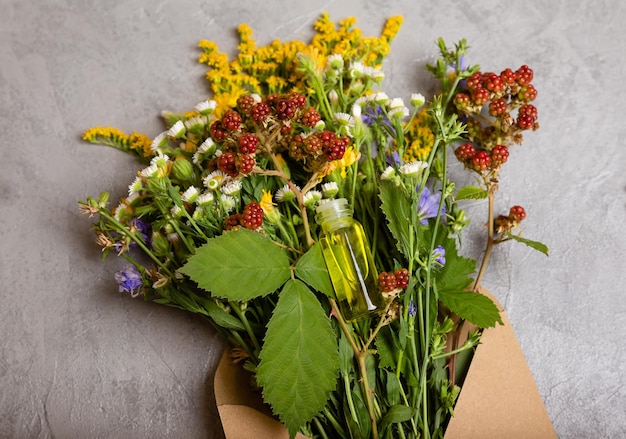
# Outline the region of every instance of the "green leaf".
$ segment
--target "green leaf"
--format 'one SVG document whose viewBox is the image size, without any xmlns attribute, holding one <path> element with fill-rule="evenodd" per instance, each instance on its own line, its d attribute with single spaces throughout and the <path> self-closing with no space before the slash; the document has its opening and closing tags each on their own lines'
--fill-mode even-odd
<svg viewBox="0 0 626 439">
<path fill-rule="evenodd" d="M 315 244 L 297 261 L 295 268 L 295 275 L 314 289 L 330 297 L 335 297 L 334 291 L 326 265 L 322 254 L 321 245 Z"/>
<path fill-rule="evenodd" d="M 260 363 L 257 369 L 257 379 L 263 388 L 264 401 L 271 405 L 273 411 L 287 427 L 292 437 L 304 425 L 323 409 L 331 391 L 336 388 L 339 366 L 339 356 L 337 342 L 330 320 L 313 292 L 301 280 L 288 280 L 282 290 L 272 317 L 268 324 L 263 346 L 260 353 Z"/>
<path fill-rule="evenodd" d="M 245 328 L 241 320 L 233 315 L 228 313 L 223 309 L 213 302 L 207 301 L 204 305 L 208 315 L 213 321 L 214 323 L 223 328 L 236 330 L 241 331 L 245 331 Z"/>
<path fill-rule="evenodd" d="M 472 186 L 464 186 L 457 191 L 456 200 L 475 199 L 483 199 L 488 196 L 488 192 L 480 187 Z"/>
<path fill-rule="evenodd" d="M 264 296 L 278 289 L 290 276 L 290 264 L 288 256 L 284 250 L 276 245 L 268 238 L 258 233 L 245 229 L 238 229 L 211 239 L 201 247 L 197 251 L 179 271 L 187 275 L 203 289 L 210 292 L 215 296 L 222 297 L 232 300 L 242 301 Z"/>
<path fill-rule="evenodd" d="M 414 413 L 414 409 L 408 406 L 402 405 L 393 405 L 387 412 L 380 423 L 380 430 L 382 431 L 392 424 L 407 421 L 412 417 Z"/>
<path fill-rule="evenodd" d="M 439 300 L 443 303 L 452 311 L 464 319 L 482 328 L 494 327 L 496 323 L 502 324 L 501 316 L 498 309 L 492 300 L 481 294 L 470 291 L 439 291 Z"/>
<path fill-rule="evenodd" d="M 445 250 L 445 254 L 446 264 L 437 273 L 437 288 L 439 292 L 454 291 L 465 290 L 472 282 L 472 276 L 476 269 L 476 260 L 460 256 L 457 251 L 455 239 L 446 239 L 442 244 Z"/>
<path fill-rule="evenodd" d="M 381 180 L 379 188 L 380 190 L 381 208 L 387 220 L 388 226 L 397 243 L 397 248 L 406 258 L 412 258 L 411 252 L 410 237 L 413 232 L 414 225 L 411 224 L 411 201 L 406 195 L 404 188 L 397 186 L 393 181 L 385 180 Z"/>
<path fill-rule="evenodd" d="M 527 239 L 520 236 L 514 235 L 508 232 L 507 237 L 509 238 L 522 243 L 548 256 L 548 247 L 544 244 L 540 242 Z"/>
</svg>

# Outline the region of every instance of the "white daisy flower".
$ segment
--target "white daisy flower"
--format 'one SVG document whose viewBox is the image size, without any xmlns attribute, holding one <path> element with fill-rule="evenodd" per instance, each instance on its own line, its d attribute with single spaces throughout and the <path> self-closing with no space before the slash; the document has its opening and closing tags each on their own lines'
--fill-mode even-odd
<svg viewBox="0 0 626 439">
<path fill-rule="evenodd" d="M 241 181 L 237 180 L 233 180 L 224 184 L 221 189 L 221 192 L 227 195 L 233 196 L 237 194 L 241 191 L 242 187 L 242 185 Z"/>
<path fill-rule="evenodd" d="M 372 96 L 372 101 L 380 105 L 384 105 L 388 103 L 389 102 L 389 98 L 387 94 L 383 92 L 379 92 L 370 96 Z"/>
<path fill-rule="evenodd" d="M 198 197 L 199 193 L 198 189 L 194 186 L 190 186 L 187 190 L 185 190 L 181 196 L 182 200 L 186 202 L 191 203 L 195 202 Z"/>
<path fill-rule="evenodd" d="M 418 93 L 413 93 L 412 95 L 411 93 L 410 101 L 411 105 L 417 108 L 421 107 L 425 102 L 425 98 L 422 94 Z"/>
<path fill-rule="evenodd" d="M 361 119 L 362 109 L 361 105 L 357 103 L 354 103 L 352 107 L 352 115 L 354 119 Z"/>
<path fill-rule="evenodd" d="M 216 145 L 212 138 L 208 137 L 210 138 L 205 139 L 200 146 L 199 145 L 198 151 L 202 153 L 209 152 L 207 153 L 212 153 L 215 151 Z"/>
<path fill-rule="evenodd" d="M 304 195 L 304 199 L 303 199 L 305 207 L 313 207 L 316 203 L 322 199 L 322 193 L 319 191 L 315 190 L 311 190 Z"/>
<path fill-rule="evenodd" d="M 143 182 L 141 178 L 142 177 L 137 176 L 134 181 L 130 184 L 128 188 L 129 190 L 129 196 L 134 193 L 136 193 L 140 192 L 143 188 Z"/>
<path fill-rule="evenodd" d="M 409 115 L 409 111 L 407 107 L 398 107 L 391 109 L 388 113 L 388 119 L 397 118 L 401 119 L 408 116 Z"/>
<path fill-rule="evenodd" d="M 169 160 L 169 156 L 165 154 L 158 154 L 157 156 L 153 157 L 150 163 L 152 165 L 154 165 L 160 168 L 161 167 L 165 166 Z"/>
<path fill-rule="evenodd" d="M 204 205 L 211 204 L 214 200 L 214 196 L 212 192 L 208 191 L 207 191 L 197 197 L 196 201 L 198 205 Z"/>
<path fill-rule="evenodd" d="M 156 152 L 160 151 L 160 148 L 166 145 L 167 141 L 167 138 L 166 133 L 168 132 L 162 132 L 154 138 L 150 147 L 151 151 Z"/>
<path fill-rule="evenodd" d="M 295 193 L 294 193 L 288 185 L 286 185 L 276 191 L 275 196 L 276 200 L 279 202 L 287 202 L 295 199 L 296 197 Z"/>
<path fill-rule="evenodd" d="M 139 194 L 138 192 L 134 192 L 130 194 L 129 195 L 126 199 L 126 203 L 127 205 L 131 205 L 139 198 Z"/>
<path fill-rule="evenodd" d="M 354 120 L 352 116 L 346 113 L 338 112 L 334 114 L 335 121 L 336 120 L 340 125 L 345 126 L 349 126 L 354 125 Z"/>
<path fill-rule="evenodd" d="M 414 161 L 409 163 L 403 164 L 399 169 L 402 174 L 406 176 L 416 176 L 420 175 L 423 170 L 428 167 L 428 163 L 423 161 Z"/>
<path fill-rule="evenodd" d="M 341 54 L 333 54 L 328 57 L 327 62 L 327 67 L 333 70 L 341 70 L 344 66 L 344 60 Z"/>
<path fill-rule="evenodd" d="M 364 72 L 364 76 L 365 75 L 370 78 L 374 81 L 378 83 L 382 82 L 382 81 L 385 77 L 385 76 L 384 72 L 380 69 L 372 67 L 366 67 Z"/>
<path fill-rule="evenodd" d="M 178 205 L 174 205 L 170 210 L 171 217 L 178 218 L 182 216 L 182 210 Z"/>
<path fill-rule="evenodd" d="M 219 170 L 216 170 L 207 175 L 204 179 L 203 183 L 209 190 L 214 191 L 218 189 L 227 181 L 228 177 L 225 173 Z"/>
<path fill-rule="evenodd" d="M 167 132 L 167 136 L 174 138 L 178 138 L 182 137 L 185 133 L 185 127 L 184 123 L 180 120 L 179 119 Z"/>
<path fill-rule="evenodd" d="M 230 212 L 235 209 L 236 205 L 236 203 L 235 199 L 231 196 L 225 194 L 221 194 L 221 203 L 223 207 L 226 212 Z"/>
<path fill-rule="evenodd" d="M 402 98 L 394 98 L 389 102 L 388 107 L 391 110 L 396 108 L 400 108 L 405 106 Z"/>
<path fill-rule="evenodd" d="M 329 101 L 332 103 L 337 103 L 339 99 L 338 93 L 333 89 L 331 89 L 328 94 Z"/>
<path fill-rule="evenodd" d="M 212 100 L 206 100 L 204 101 L 199 103 L 195 106 L 195 110 L 204 115 L 208 115 L 212 113 L 215 109 L 217 104 L 216 101 Z"/>
<path fill-rule="evenodd" d="M 321 185 L 321 189 L 324 197 L 327 198 L 333 198 L 338 192 L 338 186 L 336 182 L 329 182 Z"/>
<path fill-rule="evenodd" d="M 195 116 L 188 119 L 184 122 L 185 127 L 187 130 L 200 129 L 205 126 L 208 122 L 208 119 L 204 116 Z"/>
<path fill-rule="evenodd" d="M 259 94 L 255 93 L 254 93 L 250 95 L 253 99 L 255 103 L 260 103 L 262 100 Z"/>
<path fill-rule="evenodd" d="M 381 175 L 381 180 L 389 180 L 395 175 L 395 171 L 393 167 L 389 166 L 385 169 Z"/>
<path fill-rule="evenodd" d="M 151 163 L 148 167 L 144 168 L 140 173 L 140 176 L 148 178 L 153 176 L 154 175 L 158 172 L 158 168 L 156 164 Z"/>
<path fill-rule="evenodd" d="M 350 65 L 349 70 L 349 74 L 351 78 L 359 78 L 364 75 L 365 66 L 360 62 L 352 62 Z"/>
</svg>

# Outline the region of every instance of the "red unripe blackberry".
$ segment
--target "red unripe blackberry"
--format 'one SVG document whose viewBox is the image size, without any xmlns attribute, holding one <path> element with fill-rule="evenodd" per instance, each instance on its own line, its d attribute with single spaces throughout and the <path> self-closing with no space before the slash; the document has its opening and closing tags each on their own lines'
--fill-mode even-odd
<svg viewBox="0 0 626 439">
<path fill-rule="evenodd" d="M 293 101 L 288 99 L 279 99 L 276 103 L 276 114 L 280 120 L 287 120 L 292 119 L 295 115 L 298 108 L 297 104 Z"/>
<path fill-rule="evenodd" d="M 518 98 L 523 101 L 525 102 L 529 102 L 535 100 L 537 96 L 537 91 L 533 85 L 531 84 L 527 84 L 529 85 L 522 86 L 518 93 Z"/>
<path fill-rule="evenodd" d="M 495 166 L 499 166 L 507 162 L 509 156 L 509 152 L 508 148 L 504 145 L 497 145 L 492 149 L 491 153 L 492 165 Z"/>
<path fill-rule="evenodd" d="M 217 162 L 218 169 L 230 176 L 235 178 L 238 174 L 237 165 L 237 159 L 235 154 L 231 152 L 228 152 L 223 154 L 218 157 Z"/>
<path fill-rule="evenodd" d="M 515 73 L 516 77 L 516 81 L 521 85 L 525 85 L 530 84 L 533 78 L 534 74 L 533 70 L 526 65 L 522 65 Z"/>
<path fill-rule="evenodd" d="M 483 86 L 488 90 L 494 92 L 499 92 L 504 88 L 504 84 L 499 75 L 490 72 L 483 75 Z"/>
<path fill-rule="evenodd" d="M 523 207 L 521 206 L 514 206 L 510 208 L 509 217 L 510 219 L 514 221 L 519 222 L 525 219 L 526 217 L 526 213 Z"/>
<path fill-rule="evenodd" d="M 346 147 L 343 140 L 339 139 L 335 139 L 330 146 L 324 149 L 324 153 L 328 161 L 339 160 L 343 157 L 344 153 L 345 153 Z"/>
<path fill-rule="evenodd" d="M 244 114 L 249 115 L 251 112 L 255 104 L 255 101 L 253 97 L 249 95 L 244 95 L 240 97 L 239 97 L 237 101 L 237 107 L 242 114 Z"/>
<path fill-rule="evenodd" d="M 458 108 L 456 109 L 462 110 L 466 108 L 470 105 L 471 101 L 469 96 L 465 93 L 458 93 L 454 98 L 454 105 Z"/>
<path fill-rule="evenodd" d="M 472 143 L 466 142 L 455 149 L 455 155 L 459 161 L 463 163 L 467 163 L 472 160 L 472 159 L 476 153 L 476 150 Z"/>
<path fill-rule="evenodd" d="M 322 149 L 322 142 L 320 138 L 316 136 L 310 136 L 305 139 L 304 140 L 304 145 L 305 149 L 308 153 L 315 154 Z"/>
<path fill-rule="evenodd" d="M 254 105 L 251 114 L 253 119 L 258 123 L 264 122 L 271 112 L 270 106 L 265 102 L 261 102 Z"/>
<path fill-rule="evenodd" d="M 230 215 L 225 221 L 225 230 L 231 230 L 235 228 L 240 226 L 243 215 L 240 213 L 235 213 L 237 214 Z"/>
<path fill-rule="evenodd" d="M 292 102 L 299 108 L 304 108 L 306 105 L 306 96 L 300 93 L 296 92 L 292 92 L 289 97 Z"/>
<path fill-rule="evenodd" d="M 473 90 L 477 88 L 482 86 L 483 78 L 483 76 L 481 72 L 476 72 L 470 76 L 466 81 L 466 84 L 469 90 Z"/>
<path fill-rule="evenodd" d="M 240 136 L 238 140 L 239 144 L 239 152 L 243 154 L 252 154 L 256 152 L 258 142 L 258 138 L 254 135 L 250 133 L 245 133 Z"/>
<path fill-rule="evenodd" d="M 518 114 L 517 121 L 517 123 L 518 127 L 524 130 L 531 129 L 533 128 L 535 121 L 530 115 L 526 114 Z"/>
<path fill-rule="evenodd" d="M 244 209 L 242 217 L 240 221 L 241 225 L 248 229 L 253 230 L 258 228 L 262 226 L 264 213 L 263 210 L 259 204 L 255 202 L 250 202 Z"/>
<path fill-rule="evenodd" d="M 308 107 L 303 113 L 300 119 L 302 124 L 308 127 L 314 127 L 321 119 L 321 117 L 317 110 L 312 107 Z"/>
<path fill-rule="evenodd" d="M 517 81 L 516 80 L 516 74 L 509 68 L 507 68 L 501 72 L 500 77 L 503 83 L 506 84 L 512 84 Z"/>
<path fill-rule="evenodd" d="M 409 279 L 409 273 L 407 269 L 406 268 L 402 268 L 395 271 L 394 274 L 396 280 L 396 284 L 397 288 L 405 289 L 408 285 Z"/>
<path fill-rule="evenodd" d="M 518 114 L 522 115 L 527 115 L 531 117 L 536 121 L 538 117 L 538 114 L 537 109 L 534 105 L 530 104 L 524 104 L 519 108 L 518 113 Z"/>
<path fill-rule="evenodd" d="M 216 121 L 211 124 L 210 128 L 210 132 L 211 136 L 215 141 L 220 142 L 224 141 L 228 136 L 228 134 L 226 130 L 221 121 Z"/>
<path fill-rule="evenodd" d="M 289 135 L 292 131 L 292 125 L 288 123 L 286 123 L 281 126 L 280 131 L 283 136 L 285 136 Z"/>
<path fill-rule="evenodd" d="M 396 288 L 397 284 L 396 278 L 393 273 L 381 272 L 378 278 L 379 289 L 384 292 L 391 292 Z"/>
<path fill-rule="evenodd" d="M 237 168 L 241 174 L 249 174 L 253 169 L 256 164 L 256 161 L 253 155 L 247 154 L 243 154 L 238 157 L 237 162 Z"/>
<path fill-rule="evenodd" d="M 472 101 L 477 105 L 483 106 L 484 105 L 488 102 L 491 97 L 491 94 L 486 88 L 480 87 L 473 89 L 472 93 L 471 98 L 472 96 Z"/>
<path fill-rule="evenodd" d="M 490 154 L 486 151 L 478 151 L 474 156 L 471 161 L 473 169 L 477 171 L 485 171 L 490 167 L 491 163 L 491 158 Z"/>
<path fill-rule="evenodd" d="M 330 146 L 332 141 L 336 138 L 335 133 L 332 132 L 328 130 L 323 130 L 318 136 L 322 142 L 324 147 L 326 147 Z"/>
<path fill-rule="evenodd" d="M 492 116 L 497 117 L 506 113 L 507 111 L 507 104 L 505 100 L 503 99 L 497 98 L 499 99 L 494 99 L 489 105 L 489 114 Z"/>
<path fill-rule="evenodd" d="M 237 131 L 242 123 L 242 119 L 240 115 L 236 111 L 231 109 L 227 111 L 224 115 L 221 120 L 224 127 L 231 131 Z"/>
</svg>

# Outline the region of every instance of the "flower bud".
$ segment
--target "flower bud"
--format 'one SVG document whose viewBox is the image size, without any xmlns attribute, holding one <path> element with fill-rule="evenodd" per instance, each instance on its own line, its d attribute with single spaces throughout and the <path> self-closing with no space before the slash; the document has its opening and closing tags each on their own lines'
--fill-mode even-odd
<svg viewBox="0 0 626 439">
<path fill-rule="evenodd" d="M 151 238 L 151 245 L 153 253 L 158 256 L 164 256 L 170 254 L 170 244 L 167 238 L 159 232 L 153 232 Z"/>
<path fill-rule="evenodd" d="M 178 179 L 182 181 L 187 181 L 192 179 L 194 175 L 193 164 L 184 158 L 180 157 L 175 160 L 173 164 L 172 171 L 174 178 Z"/>
</svg>

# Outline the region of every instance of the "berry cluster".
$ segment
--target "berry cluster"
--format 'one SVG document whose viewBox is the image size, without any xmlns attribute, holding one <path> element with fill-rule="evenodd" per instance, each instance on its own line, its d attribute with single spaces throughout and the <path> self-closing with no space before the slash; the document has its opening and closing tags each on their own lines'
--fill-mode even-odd
<svg viewBox="0 0 626 439">
<path fill-rule="evenodd" d="M 509 215 L 500 215 L 496 217 L 494 221 L 495 229 L 497 233 L 507 233 L 518 226 L 526 217 L 526 212 L 522 206 L 517 205 L 510 208 Z"/>
<path fill-rule="evenodd" d="M 403 289 L 407 287 L 409 280 L 409 274 L 407 269 L 404 268 L 396 270 L 394 273 L 388 272 L 381 272 L 378 278 L 379 289 L 383 292 L 391 292 L 396 289 Z"/>
<path fill-rule="evenodd" d="M 299 135 L 293 136 L 288 145 L 288 153 L 291 158 L 302 163 L 307 170 L 312 171 L 319 169 L 325 162 L 336 160 L 340 160 L 343 156 L 350 142 L 348 137 L 339 137 L 332 131 L 325 130 L 320 132 L 315 132 L 307 136 Z"/>
<path fill-rule="evenodd" d="M 249 132 L 245 131 L 242 117 L 236 110 L 228 110 L 221 119 L 212 123 L 210 127 L 210 134 L 213 140 L 221 143 L 221 155 L 217 156 L 213 163 L 213 167 L 218 169 L 230 176 L 234 178 L 241 174 L 247 174 L 251 172 L 256 163 L 255 155 L 259 140 L 257 136 Z"/>
<path fill-rule="evenodd" d="M 457 110 L 465 116 L 467 125 L 469 140 L 489 151 L 497 144 L 510 144 L 522 142 L 522 131 L 529 130 L 535 130 L 539 127 L 536 107 L 530 103 L 537 97 L 537 91 L 532 84 L 533 70 L 524 64 L 514 72 L 508 68 L 498 74 L 491 72 L 475 72 L 465 82 L 466 89 L 458 93 L 454 99 L 454 104 Z M 492 118 L 487 120 L 483 114 L 484 108 Z"/>
<path fill-rule="evenodd" d="M 231 230 L 242 226 L 248 229 L 253 230 L 257 229 L 262 226 L 264 213 L 263 210 L 259 204 L 255 202 L 251 202 L 245 206 L 243 213 L 236 213 L 229 216 L 225 222 L 225 230 Z"/>
<path fill-rule="evenodd" d="M 499 170 L 502 165 L 507 162 L 509 155 L 509 149 L 504 145 L 495 145 L 490 151 L 484 150 L 477 150 L 473 144 L 469 142 L 466 142 L 455 149 L 455 155 L 459 161 L 463 163 L 468 168 L 480 173 L 485 172 L 495 171 Z"/>
</svg>

